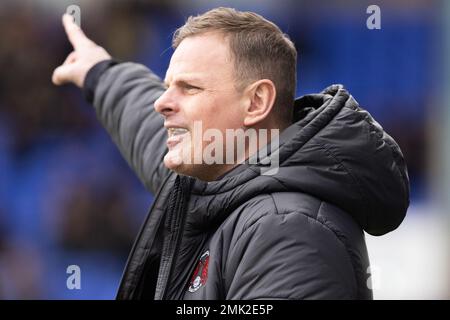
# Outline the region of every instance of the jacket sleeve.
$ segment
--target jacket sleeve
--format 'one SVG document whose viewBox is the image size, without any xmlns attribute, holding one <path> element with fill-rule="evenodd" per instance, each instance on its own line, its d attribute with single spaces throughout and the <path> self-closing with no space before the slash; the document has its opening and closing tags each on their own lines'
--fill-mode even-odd
<svg viewBox="0 0 450 320">
<path fill-rule="evenodd" d="M 155 193 L 158 189 L 164 178 L 169 172 L 163 163 L 163 158 L 166 152 L 166 131 L 163 126 L 163 117 L 154 110 L 154 102 L 165 91 L 160 79 L 145 66 L 133 63 L 127 63 L 113 64 L 106 61 L 101 62 L 90 70 L 86 78 L 84 91 L 86 96 L 91 95 L 98 119 L 107 131 L 125 159 L 138 176 L 141 181 L 150 192 Z"/>
<path fill-rule="evenodd" d="M 320 222 L 301 213 L 293 212 L 286 214 L 268 214 L 260 218 L 244 230 L 236 241 L 231 244 L 225 269 L 225 277 L 226 299 L 242 299 L 246 300 L 265 299 L 356 299 L 356 282 L 350 258 L 344 246 L 333 232 Z"/>
</svg>

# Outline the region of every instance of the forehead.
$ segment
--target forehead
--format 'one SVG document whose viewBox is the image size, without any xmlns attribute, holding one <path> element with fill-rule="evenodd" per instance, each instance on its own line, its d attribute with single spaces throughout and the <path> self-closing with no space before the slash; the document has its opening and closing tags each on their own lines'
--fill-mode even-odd
<svg viewBox="0 0 450 320">
<path fill-rule="evenodd" d="M 217 77 L 231 76 L 233 71 L 233 64 L 228 44 L 228 42 L 223 35 L 216 33 L 206 33 L 199 35 L 191 36 L 182 40 L 172 56 L 169 67 L 166 74 L 166 80 L 170 81 L 174 77 L 180 76 L 193 77 L 201 77 L 211 79 Z"/>
</svg>

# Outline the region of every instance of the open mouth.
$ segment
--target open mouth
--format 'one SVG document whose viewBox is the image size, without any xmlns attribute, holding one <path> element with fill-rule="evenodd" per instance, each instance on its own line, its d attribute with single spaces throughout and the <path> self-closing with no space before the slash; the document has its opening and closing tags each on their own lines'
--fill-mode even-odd
<svg viewBox="0 0 450 320">
<path fill-rule="evenodd" d="M 168 136 L 167 145 L 170 150 L 172 148 L 176 145 L 180 143 L 189 132 L 188 130 L 184 128 L 172 127 L 173 128 L 168 128 Z"/>
</svg>

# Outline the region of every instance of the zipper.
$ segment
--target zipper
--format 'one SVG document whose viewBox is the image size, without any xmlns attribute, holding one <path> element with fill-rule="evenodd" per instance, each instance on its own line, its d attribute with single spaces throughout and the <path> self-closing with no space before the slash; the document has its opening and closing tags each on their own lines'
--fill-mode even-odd
<svg viewBox="0 0 450 320">
<path fill-rule="evenodd" d="M 188 195 L 190 188 L 187 189 L 189 191 L 183 190 L 183 184 L 181 179 L 188 179 L 189 183 L 193 182 L 188 177 L 183 178 L 179 176 L 180 181 L 178 181 L 178 190 L 174 190 L 174 192 L 182 192 L 182 196 L 181 199 L 176 199 L 176 203 L 171 203 L 170 213 L 167 217 L 167 226 L 168 232 L 167 237 L 169 238 L 164 240 L 159 271 L 155 293 L 155 300 L 163 300 L 167 298 L 166 296 L 167 288 L 172 276 L 173 269 L 176 264 L 178 250 L 180 246 L 185 225 L 185 206 L 188 201 Z"/>
<path fill-rule="evenodd" d="M 155 292 L 155 300 L 162 300 L 166 299 L 166 293 L 168 285 L 172 275 L 173 270 L 176 263 L 177 253 L 181 242 L 182 236 L 181 236 L 184 230 L 184 218 L 182 217 L 178 231 L 174 235 L 172 232 L 172 237 L 163 244 L 167 245 L 163 249 L 162 257 L 166 257 L 166 259 L 161 261 L 160 275 L 158 278 L 157 286 Z"/>
<path fill-rule="evenodd" d="M 124 271 L 123 271 L 120 284 L 118 290 L 117 294 L 116 299 L 122 299 L 122 297 L 119 297 L 122 293 L 126 275 L 127 275 L 129 269 L 129 265 L 135 253 L 137 247 L 142 237 L 143 232 L 148 223 L 151 213 L 156 205 L 158 201 L 160 195 L 162 191 L 171 177 L 173 176 L 173 173 L 169 173 L 161 185 L 159 189 L 154 197 L 154 200 L 150 208 L 146 218 L 139 231 L 131 250 L 126 262 Z M 145 257 L 144 261 L 147 259 Z M 125 297 L 126 299 L 130 297 Z"/>
</svg>

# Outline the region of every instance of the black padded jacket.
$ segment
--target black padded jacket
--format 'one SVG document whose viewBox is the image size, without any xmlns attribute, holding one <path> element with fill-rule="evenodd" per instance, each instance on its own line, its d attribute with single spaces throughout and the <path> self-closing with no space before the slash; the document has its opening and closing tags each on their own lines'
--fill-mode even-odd
<svg viewBox="0 0 450 320">
<path fill-rule="evenodd" d="M 149 191 L 155 194 L 155 200 L 131 251 L 117 295 L 117 299 L 371 299 L 369 263 L 364 234 L 382 235 L 397 228 L 404 218 L 409 204 L 409 182 L 405 163 L 399 146 L 341 85 L 332 85 L 320 93 L 303 96 L 294 102 L 294 123 L 281 133 L 278 150 L 279 170 L 271 175 L 261 173 L 263 164 L 242 164 L 218 180 L 209 183 L 175 174 L 164 167 L 162 160 L 166 150 L 166 131 L 163 127 L 163 117 L 154 110 L 153 103 L 165 91 L 160 79 L 143 65 L 105 61 L 93 67 L 87 75 L 83 92 L 93 103 L 98 117 L 127 161 Z"/>
</svg>

